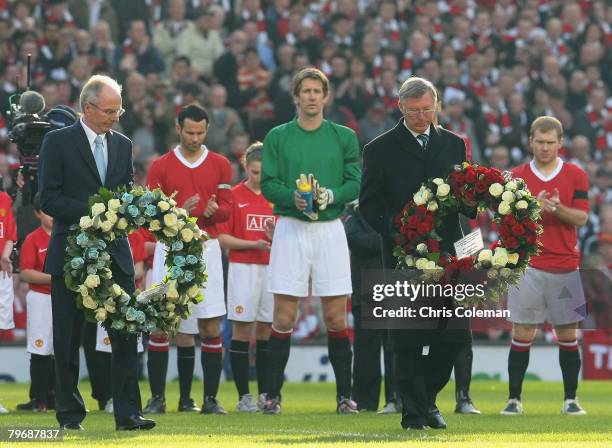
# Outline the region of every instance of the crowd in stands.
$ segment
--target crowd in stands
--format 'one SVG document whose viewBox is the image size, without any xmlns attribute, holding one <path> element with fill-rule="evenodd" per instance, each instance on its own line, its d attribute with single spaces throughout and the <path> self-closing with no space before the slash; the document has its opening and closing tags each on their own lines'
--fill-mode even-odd
<svg viewBox="0 0 612 448">
<path fill-rule="evenodd" d="M 124 109 L 118 128 L 134 141 L 137 181 L 143 183 L 151 162 L 176 144 L 175 119 L 177 109 L 196 100 L 206 106 L 212 116 L 206 146 L 227 156 L 234 166 L 234 182 L 243 178 L 239 158 L 250 142 L 263 139 L 270 128 L 293 118 L 295 112 L 289 84 L 294 72 L 312 64 L 324 70 L 333 87 L 324 116 L 354 129 L 363 144 L 393 126 L 398 121 L 397 94 L 400 83 L 411 75 L 423 76 L 435 84 L 443 98 L 439 124 L 469 138 L 472 161 L 507 169 L 530 160 L 528 143 L 530 123 L 539 115 L 552 115 L 560 119 L 565 129 L 563 156 L 589 173 L 591 212 L 587 226 L 580 229 L 580 243 L 586 267 L 610 270 L 612 233 L 612 4 L 604 0 L 455 0 L 443 1 L 405 0 L 0 0 L 0 173 L 6 190 L 15 189 L 11 166 L 19 163 L 18 151 L 7 139 L 7 100 L 25 81 L 26 54 L 32 54 L 32 88 L 44 95 L 47 110 L 60 103 L 77 108 L 77 95 L 85 81 L 94 73 L 108 73 L 124 86 Z"/>
</svg>

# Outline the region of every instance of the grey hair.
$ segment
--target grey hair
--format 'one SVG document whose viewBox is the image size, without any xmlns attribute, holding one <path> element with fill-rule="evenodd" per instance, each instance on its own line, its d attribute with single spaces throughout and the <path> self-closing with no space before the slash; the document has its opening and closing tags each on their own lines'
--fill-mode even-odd
<svg viewBox="0 0 612 448">
<path fill-rule="evenodd" d="M 399 90 L 399 99 L 403 101 L 408 98 L 420 98 L 428 92 L 431 92 L 433 98 L 436 103 L 438 102 L 438 96 L 437 91 L 434 86 L 431 82 L 424 78 L 418 77 L 410 77 L 402 84 Z"/>
<path fill-rule="evenodd" d="M 82 111 L 84 111 L 84 106 L 93 100 L 97 100 L 103 87 L 106 86 L 110 88 L 121 96 L 122 88 L 114 79 L 104 75 L 95 75 L 90 77 L 83 87 L 79 99 L 79 105 Z"/>
</svg>

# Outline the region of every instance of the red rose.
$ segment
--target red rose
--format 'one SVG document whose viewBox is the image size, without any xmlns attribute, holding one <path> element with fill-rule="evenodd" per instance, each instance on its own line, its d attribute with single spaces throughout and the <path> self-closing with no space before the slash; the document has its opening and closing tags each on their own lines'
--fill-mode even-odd
<svg viewBox="0 0 612 448">
<path fill-rule="evenodd" d="M 454 180 L 457 185 L 462 186 L 465 182 L 465 175 L 462 173 L 454 173 Z"/>
<path fill-rule="evenodd" d="M 498 232 L 500 236 L 504 240 L 510 236 L 510 229 L 508 226 L 504 225 L 503 225 L 499 227 Z"/>
<path fill-rule="evenodd" d="M 408 218 L 408 226 L 413 229 L 415 229 L 417 226 L 419 222 L 419 220 L 417 216 L 415 215 L 413 215 Z"/>
<path fill-rule="evenodd" d="M 408 230 L 405 234 L 408 240 L 413 240 L 419 235 L 414 231 L 412 230 Z"/>
<path fill-rule="evenodd" d="M 527 240 L 530 245 L 535 245 L 537 242 L 537 236 L 535 235 L 531 235 L 527 237 Z"/>
<path fill-rule="evenodd" d="M 416 215 L 416 216 L 421 217 L 425 216 L 427 212 L 427 207 L 424 205 L 421 205 L 417 206 L 415 211 Z"/>
<path fill-rule="evenodd" d="M 465 178 L 465 182 L 470 183 L 474 183 L 476 180 L 476 174 L 473 169 L 469 169 L 467 170 L 466 171 Z"/>
<path fill-rule="evenodd" d="M 429 225 L 433 224 L 434 218 L 433 213 L 427 213 L 427 214 L 424 218 L 424 222 L 428 224 Z"/>
<path fill-rule="evenodd" d="M 466 190 L 464 194 L 465 199 L 469 202 L 474 202 L 474 192 L 471 190 Z"/>
<path fill-rule="evenodd" d="M 516 219 L 511 215 L 505 215 L 502 220 L 503 223 L 509 226 L 512 226 L 516 224 Z"/>
<path fill-rule="evenodd" d="M 486 183 L 484 182 L 477 182 L 475 188 L 477 193 L 482 193 L 488 190 L 488 187 Z"/>
<path fill-rule="evenodd" d="M 419 223 L 417 227 L 418 233 L 422 235 L 426 234 L 430 231 L 430 227 L 427 223 L 423 222 L 421 223 Z"/>
<path fill-rule="evenodd" d="M 515 235 L 522 235 L 525 233 L 525 229 L 523 225 L 519 224 L 516 224 L 512 226 L 512 233 Z"/>
<path fill-rule="evenodd" d="M 504 244 L 506 248 L 511 249 L 516 249 L 519 245 L 518 239 L 512 236 L 508 236 L 510 237 L 504 238 Z"/>
<path fill-rule="evenodd" d="M 525 227 L 526 227 L 531 230 L 535 231 L 537 230 L 539 225 L 535 222 L 531 220 L 526 220 L 524 223 Z"/>
<path fill-rule="evenodd" d="M 430 253 L 435 253 L 439 252 L 439 243 L 437 240 L 433 239 L 428 239 L 427 244 Z"/>
</svg>

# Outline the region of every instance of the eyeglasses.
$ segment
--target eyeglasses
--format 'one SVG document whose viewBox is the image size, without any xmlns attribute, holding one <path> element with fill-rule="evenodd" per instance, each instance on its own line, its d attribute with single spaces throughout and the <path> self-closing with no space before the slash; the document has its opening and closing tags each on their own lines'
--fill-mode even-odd
<svg viewBox="0 0 612 448">
<path fill-rule="evenodd" d="M 428 107 L 430 108 L 420 109 L 406 109 L 405 111 L 405 115 L 411 117 L 416 117 L 422 114 L 426 116 L 432 114 L 437 109 L 434 107 Z"/>
<path fill-rule="evenodd" d="M 91 105 L 94 107 L 104 113 L 108 116 L 110 117 L 117 116 L 115 117 L 120 117 L 125 113 L 125 109 L 121 108 L 119 110 L 109 109 L 103 109 L 101 108 L 97 105 L 91 102 L 87 103 Z"/>
</svg>

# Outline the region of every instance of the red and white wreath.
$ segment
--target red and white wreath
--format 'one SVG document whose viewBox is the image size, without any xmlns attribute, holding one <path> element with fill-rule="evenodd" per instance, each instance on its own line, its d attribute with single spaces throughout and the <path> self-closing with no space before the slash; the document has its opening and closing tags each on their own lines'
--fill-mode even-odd
<svg viewBox="0 0 612 448">
<path fill-rule="evenodd" d="M 487 299 L 497 299 L 506 292 L 509 286 L 516 283 L 520 275 L 525 269 L 531 256 L 539 252 L 538 236 L 542 233 L 539 202 L 528 190 L 524 180 L 512 177 L 510 173 L 465 162 L 456 166 L 446 179 L 438 178 L 430 179 L 414 194 L 413 198 L 396 218 L 396 224 L 399 229 L 394 250 L 398 268 L 422 271 L 421 279 L 446 284 L 457 282 L 459 278 L 473 282 L 487 283 Z M 438 231 L 445 215 L 463 210 L 491 210 L 500 238 L 489 247 L 474 255 L 459 259 L 455 256 L 441 251 Z"/>
</svg>

